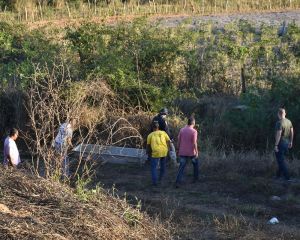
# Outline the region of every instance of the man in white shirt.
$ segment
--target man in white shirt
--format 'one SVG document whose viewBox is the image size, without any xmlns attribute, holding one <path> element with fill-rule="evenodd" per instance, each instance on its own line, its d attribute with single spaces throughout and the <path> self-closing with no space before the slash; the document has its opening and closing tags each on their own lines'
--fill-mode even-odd
<svg viewBox="0 0 300 240">
<path fill-rule="evenodd" d="M 4 146 L 4 161 L 3 163 L 5 167 L 11 166 L 13 167 L 17 167 L 17 165 L 21 162 L 19 152 L 15 141 L 18 137 L 19 134 L 17 129 L 13 128 L 10 131 L 9 136 L 5 139 Z"/>
<path fill-rule="evenodd" d="M 63 175 L 66 177 L 70 176 L 69 175 L 69 165 L 68 161 L 67 152 L 69 147 L 72 146 L 72 140 L 74 127 L 76 123 L 76 119 L 71 119 L 65 123 L 61 124 L 59 128 L 58 133 L 55 139 L 54 144 L 55 149 L 60 155 L 63 162 Z"/>
</svg>

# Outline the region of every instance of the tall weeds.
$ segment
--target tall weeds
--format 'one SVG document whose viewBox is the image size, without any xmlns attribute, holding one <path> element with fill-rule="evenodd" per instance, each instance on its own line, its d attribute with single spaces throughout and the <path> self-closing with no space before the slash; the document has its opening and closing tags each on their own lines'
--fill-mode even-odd
<svg viewBox="0 0 300 240">
<path fill-rule="evenodd" d="M 298 0 L 241 0 L 186 0 L 182 1 L 162 0 L 139 0 L 123 1 L 119 0 L 105 1 L 84 1 L 80 0 L 76 1 L 67 1 L 63 0 L 59 1 L 55 1 L 50 5 L 42 1 L 30 0 L 17 0 L 9 6 L 2 2 L 2 8 L 5 12 L 9 7 L 14 10 L 14 17 L 21 21 L 31 21 L 66 18 L 88 18 L 93 17 L 124 16 L 140 15 L 185 14 L 196 14 L 200 15 L 217 14 L 239 12 L 270 11 L 286 9 L 296 9 L 300 7 L 300 1 Z M 2 17 L 7 17 L 6 15 L 2 15 Z"/>
<path fill-rule="evenodd" d="M 34 66 L 34 73 L 31 78 L 26 100 L 25 104 L 29 121 L 30 130 L 24 134 L 27 145 L 33 159 L 34 172 L 38 175 L 42 175 L 46 177 L 59 177 L 62 173 L 62 158 L 57 154 L 52 145 L 57 133 L 58 126 L 63 123 L 68 119 L 73 118 L 77 119 L 73 142 L 74 147 L 80 144 L 91 144 L 103 146 L 121 144 L 127 141 L 135 141 L 135 144 L 141 145 L 142 139 L 136 129 L 127 121 L 123 118 L 119 116 L 115 107 L 116 101 L 113 99 L 114 95 L 105 84 L 103 81 L 95 79 L 89 82 L 75 82 L 71 80 L 68 69 L 63 63 L 57 64 L 54 63 L 54 68 Z M 72 176 L 88 174 L 90 169 L 88 166 L 92 164 L 94 159 L 93 154 L 93 146 L 87 151 L 81 147 L 79 154 L 76 159 L 76 166 L 72 172 Z M 70 147 L 68 154 L 73 151 Z"/>
</svg>

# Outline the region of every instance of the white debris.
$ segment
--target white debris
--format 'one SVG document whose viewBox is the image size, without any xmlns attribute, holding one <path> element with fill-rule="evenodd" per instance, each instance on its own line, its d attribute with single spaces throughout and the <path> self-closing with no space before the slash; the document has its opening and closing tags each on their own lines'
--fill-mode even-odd
<svg viewBox="0 0 300 240">
<path fill-rule="evenodd" d="M 279 222 L 279 220 L 275 217 L 274 217 L 270 219 L 269 222 L 269 223 L 275 225 L 273 224 L 278 224 Z"/>
<path fill-rule="evenodd" d="M 170 150 L 169 154 L 171 161 L 172 159 L 173 164 L 175 167 L 178 166 L 177 160 L 176 151 L 175 147 L 173 143 L 170 143 Z"/>
<path fill-rule="evenodd" d="M 271 199 L 273 201 L 280 201 L 282 199 L 278 196 L 272 196 Z"/>
</svg>

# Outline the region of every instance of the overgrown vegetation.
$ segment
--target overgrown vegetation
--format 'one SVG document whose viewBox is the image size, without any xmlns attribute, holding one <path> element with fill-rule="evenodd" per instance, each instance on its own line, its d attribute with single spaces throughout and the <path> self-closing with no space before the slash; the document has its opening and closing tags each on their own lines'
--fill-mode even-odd
<svg viewBox="0 0 300 240">
<path fill-rule="evenodd" d="M 6 128 L 18 126 L 22 131 L 34 162 L 35 174 L 45 170 L 44 176 L 56 179 L 60 173 L 60 161 L 55 158 L 51 144 L 59 124 L 69 117 L 75 116 L 81 121 L 74 137 L 74 144 L 85 143 L 142 147 L 142 140 L 149 131 L 150 120 L 154 112 L 166 105 L 171 111 L 170 121 L 175 136 L 186 115 L 195 114 L 199 125 L 202 169 L 211 185 L 202 184 L 198 191 L 192 190 L 187 200 L 227 205 L 231 213 L 209 211 L 203 218 L 200 214 L 195 222 L 188 218 L 193 214 L 183 214 L 184 227 L 190 229 L 184 220 L 190 220 L 191 225 L 201 223 L 201 229 L 213 230 L 213 236 L 208 234 L 206 239 L 258 238 L 267 238 L 272 230 L 261 227 L 273 211 L 282 215 L 299 210 L 298 185 L 286 187 L 265 180 L 271 177 L 274 164 L 270 155 L 266 154 L 272 147 L 277 108 L 284 105 L 295 128 L 299 129 L 300 55 L 300 27 L 293 23 L 279 30 L 276 26 L 257 25 L 242 20 L 222 27 L 211 24 L 198 24 L 190 28 L 183 25 L 168 29 L 158 23 L 149 23 L 147 19 L 141 19 L 109 25 L 89 22 L 64 28 L 38 28 L 30 31 L 23 25 L 0 22 L 0 136 L 4 136 Z M 80 155 L 73 172 L 76 181 L 74 194 L 64 189 L 52 188 L 51 184 L 56 184 L 45 179 L 39 184 L 23 173 L 14 173 L 17 179 L 9 172 L 3 172 L 0 190 L 0 198 L 9 202 L 0 233 L 4 237 L 43 238 L 41 232 L 50 232 L 54 239 L 73 236 L 92 238 L 120 239 L 129 236 L 133 239 L 171 239 L 169 231 L 160 224 L 149 220 L 147 216 L 142 214 L 140 202 L 135 199 L 136 209 L 132 208 L 127 202 L 106 194 L 99 186 L 89 191 L 87 187 L 89 176 L 78 174 L 90 168 Z M 158 199 L 151 199 L 155 195 L 150 191 L 151 202 L 158 201 L 160 217 L 169 221 L 176 209 L 164 207 L 171 203 L 178 209 L 181 196 L 176 193 L 174 199 L 160 195 Z M 146 172 L 134 168 L 131 182 L 118 179 L 128 189 L 141 190 L 143 198 L 149 186 L 144 184 Z M 285 200 L 267 209 L 261 206 L 269 195 L 282 195 Z M 299 163 L 294 159 L 291 163 L 291 176 L 299 177 Z M 21 221 L 21 228 L 7 228 L 8 221 Z M 292 232 L 288 228 L 282 232 L 284 237 L 299 236 L 298 231 Z M 80 2 L 73 4 L 69 1 L 66 5 L 70 15 L 73 7 L 84 5 Z M 295 136 L 294 153 L 299 155 L 299 135 Z M 190 208 L 191 203 L 187 202 L 188 210 L 202 214 L 202 209 Z M 263 216 L 258 225 L 256 221 L 245 219 L 243 214 L 249 218 Z M 23 208 L 13 209 L 26 203 L 27 212 L 23 213 Z M 189 238 L 185 228 L 178 235 Z M 48 7 L 40 5 L 38 13 L 43 19 L 41 11 Z M 96 174 L 110 174 L 101 168 Z M 45 205 L 55 206 L 54 209 L 39 207 Z M 113 231 L 116 221 L 120 231 Z M 286 209 L 286 204 L 293 204 L 292 208 Z M 46 223 L 51 223 L 55 226 L 50 229 Z M 169 185 L 170 195 L 175 191 Z M 118 166 L 116 175 L 123 169 Z M 116 2 L 112 1 L 109 6 L 115 6 Z M 6 188 L 9 183 L 15 188 Z M 85 214 L 78 215 L 82 208 Z M 19 13 L 20 20 L 25 16 Z M 95 223 L 94 214 L 99 222 Z M 92 156 L 85 156 L 87 161 Z"/>
<path fill-rule="evenodd" d="M 300 85 L 299 81 L 300 67 L 299 55 L 300 43 L 300 28 L 295 24 L 290 24 L 278 35 L 278 27 L 261 25 L 259 28 L 248 22 L 240 21 L 227 25 L 223 28 L 208 24 L 200 24 L 194 29 L 187 28 L 183 25 L 175 28 L 166 28 L 148 23 L 146 19 L 139 19 L 130 24 L 121 23 L 113 26 L 108 26 L 103 24 L 89 23 L 60 30 L 38 29 L 30 32 L 26 31 L 23 26 L 1 23 L 0 41 L 1 53 L 1 77 L 2 99 L 7 102 L 8 95 L 21 91 L 26 92 L 35 75 L 34 66 L 53 68 L 58 61 L 68 66 L 69 80 L 82 86 L 93 83 L 95 79 L 107 85 L 114 95 L 122 114 L 131 111 L 156 111 L 163 106 L 173 107 L 174 112 L 188 114 L 195 113 L 200 123 L 201 134 L 210 144 L 220 148 L 233 149 L 255 149 L 266 150 L 273 140 L 273 129 L 276 118 L 276 109 L 281 106 L 286 106 L 289 117 L 297 130 L 299 121 L 299 101 L 298 94 Z M 21 124 L 19 105 L 15 98 L 11 98 L 8 103 L 19 119 L 7 125 Z M 296 150 L 300 139 L 296 135 Z M 246 105 L 241 108 L 233 108 L 238 105 Z M 4 117 L 1 123 L 10 121 Z M 41 72 L 38 77 L 46 76 Z"/>
<path fill-rule="evenodd" d="M 182 14 L 199 14 L 203 15 L 224 13 L 258 11 L 270 11 L 286 9 L 295 9 L 300 7 L 300 1 L 298 0 L 248 0 L 160 0 L 99 0 L 95 1 L 77 0 L 51 0 L 47 1 L 27 0 L 23 1 L 19 0 L 14 1 L 10 0 L 0 0 L 0 6 L 3 12 L 2 17 L 7 20 L 12 19 L 23 21 L 34 21 L 51 19 L 70 18 L 75 18 L 119 16 L 127 17 L 134 15 L 139 15 Z"/>
<path fill-rule="evenodd" d="M 140 209 L 131 207 L 126 200 L 110 194 L 103 189 L 99 187 L 92 190 L 87 190 L 79 183 L 76 190 L 52 181 L 41 178 L 37 178 L 25 171 L 11 171 L 0 169 L 1 175 L 1 180 L 0 189 L 1 193 L 0 200 L 0 214 L 1 218 L 0 235 L 0 239 L 112 239 L 170 239 L 170 232 L 160 223 L 151 219 L 147 214 L 141 212 Z M 16 224 L 11 225 L 12 221 Z"/>
</svg>

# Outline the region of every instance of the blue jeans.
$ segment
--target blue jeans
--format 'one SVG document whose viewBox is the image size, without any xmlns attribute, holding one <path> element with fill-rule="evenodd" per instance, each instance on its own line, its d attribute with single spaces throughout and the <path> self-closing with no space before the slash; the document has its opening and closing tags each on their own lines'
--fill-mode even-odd
<svg viewBox="0 0 300 240">
<path fill-rule="evenodd" d="M 62 171 L 63 177 L 67 178 L 70 177 L 69 164 L 69 160 L 68 156 L 65 156 L 63 160 L 62 169 Z"/>
<path fill-rule="evenodd" d="M 161 181 L 165 174 L 166 170 L 166 157 L 159 158 L 155 158 L 151 157 L 151 168 L 152 182 L 155 186 L 158 182 L 159 181 Z M 160 162 L 160 173 L 159 178 L 158 180 L 157 167 L 159 160 Z"/>
<path fill-rule="evenodd" d="M 62 144 L 55 142 L 55 146 L 54 144 L 55 149 L 60 156 L 62 160 L 62 166 L 61 164 L 62 170 L 61 172 L 63 177 L 66 178 L 70 176 L 69 165 L 69 160 L 67 152 L 68 148 L 68 146 L 64 144 Z"/>
<path fill-rule="evenodd" d="M 285 155 L 288 151 L 288 143 L 284 141 L 280 141 L 279 145 L 278 146 L 278 152 L 275 152 L 275 154 L 277 161 L 278 165 L 278 169 L 277 174 L 276 174 L 278 178 L 282 176 L 283 175 L 287 181 L 288 179 L 289 181 L 289 175 L 287 167 L 285 160 Z"/>
<path fill-rule="evenodd" d="M 199 162 L 198 158 L 194 157 L 184 156 L 180 156 L 180 163 L 176 180 L 176 183 L 181 183 L 184 174 L 184 170 L 186 166 L 188 160 L 191 160 L 193 165 L 194 171 L 194 180 L 198 180 L 199 174 Z"/>
</svg>

